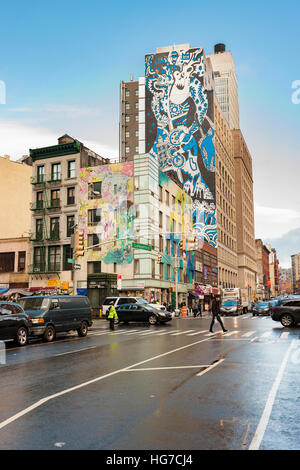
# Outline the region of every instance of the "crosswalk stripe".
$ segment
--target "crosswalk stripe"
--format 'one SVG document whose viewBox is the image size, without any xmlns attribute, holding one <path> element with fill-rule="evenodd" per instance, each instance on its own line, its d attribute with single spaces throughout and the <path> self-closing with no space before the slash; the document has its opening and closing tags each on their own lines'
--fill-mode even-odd
<svg viewBox="0 0 300 470">
<path fill-rule="evenodd" d="M 280 336 L 280 338 L 287 338 L 289 336 L 289 332 L 283 332 Z"/>
<path fill-rule="evenodd" d="M 127 335 L 136 334 L 136 332 L 140 331 L 138 330 L 131 330 L 131 332 L 125 334 Z"/>
<path fill-rule="evenodd" d="M 152 331 L 139 334 L 141 335 L 139 336 L 144 336 L 151 335 L 156 333 L 157 335 L 158 331 L 156 330 Z"/>
<path fill-rule="evenodd" d="M 240 332 L 238 331 L 240 330 L 236 330 L 228 333 L 225 333 L 226 338 L 227 337 Z"/>
<path fill-rule="evenodd" d="M 196 330 L 184 330 L 182 331 L 181 331 L 177 333 L 173 333 L 170 335 L 175 336 L 179 335 L 184 334 L 195 331 Z"/>
<path fill-rule="evenodd" d="M 254 331 L 250 331 L 242 335 L 242 337 L 248 337 L 254 334 L 255 333 L 255 329 Z"/>
<path fill-rule="evenodd" d="M 159 336 L 166 335 L 174 333 L 179 331 L 181 330 L 172 330 L 170 331 L 159 333 L 156 335 Z"/>
<path fill-rule="evenodd" d="M 187 336 L 192 336 L 204 333 L 205 332 L 207 332 L 207 330 L 203 330 L 196 332 L 187 334 Z"/>
<path fill-rule="evenodd" d="M 268 331 L 264 333 L 261 337 L 269 337 L 272 333 L 272 331 Z"/>
</svg>

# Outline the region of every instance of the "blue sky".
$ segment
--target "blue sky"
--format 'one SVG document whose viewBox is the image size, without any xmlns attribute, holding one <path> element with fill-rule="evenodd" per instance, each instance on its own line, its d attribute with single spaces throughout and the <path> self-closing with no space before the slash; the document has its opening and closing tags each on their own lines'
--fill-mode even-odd
<svg viewBox="0 0 300 470">
<path fill-rule="evenodd" d="M 190 43 L 192 47 L 203 46 L 206 54 L 212 53 L 215 42 L 224 42 L 234 57 L 238 77 L 241 121 L 241 128 L 253 157 L 254 179 L 254 193 L 256 208 L 256 237 L 281 240 L 279 245 L 289 240 L 289 232 L 300 227 L 300 193 L 298 183 L 300 171 L 299 132 L 300 105 L 292 104 L 292 81 L 300 80 L 299 59 L 299 24 L 300 4 L 299 0 L 273 1 L 213 1 L 192 0 L 188 2 L 166 0 L 149 2 L 132 0 L 108 2 L 99 0 L 23 1 L 12 1 L 1 5 L 0 80 L 4 81 L 7 89 L 6 104 L 0 106 L 0 155 L 9 154 L 15 159 L 28 152 L 29 148 L 56 143 L 57 137 L 67 132 L 107 157 L 116 157 L 118 148 L 119 84 L 121 79 L 129 80 L 131 71 L 135 78 L 144 73 L 144 55 L 157 47 L 180 43 Z M 293 231 L 293 251 L 295 237 Z"/>
</svg>

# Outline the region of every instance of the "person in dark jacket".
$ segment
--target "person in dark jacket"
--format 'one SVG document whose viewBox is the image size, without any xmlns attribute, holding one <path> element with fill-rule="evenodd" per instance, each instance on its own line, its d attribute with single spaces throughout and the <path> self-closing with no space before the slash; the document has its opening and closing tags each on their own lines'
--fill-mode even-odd
<svg viewBox="0 0 300 470">
<path fill-rule="evenodd" d="M 220 324 L 223 331 L 224 332 L 229 331 L 226 329 L 225 328 L 220 316 L 220 298 L 218 297 L 214 297 L 212 301 L 212 320 L 211 322 L 209 331 L 213 334 L 213 330 L 212 330 L 215 320 L 216 318 Z"/>
</svg>

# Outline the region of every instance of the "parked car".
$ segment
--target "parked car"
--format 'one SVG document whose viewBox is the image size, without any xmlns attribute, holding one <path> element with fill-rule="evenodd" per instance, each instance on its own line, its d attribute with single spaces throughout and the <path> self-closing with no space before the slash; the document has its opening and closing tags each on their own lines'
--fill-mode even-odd
<svg viewBox="0 0 300 470">
<path fill-rule="evenodd" d="M 115 296 L 117 297 L 108 297 L 104 299 L 102 306 L 102 316 L 106 318 L 108 309 L 112 304 L 115 307 L 120 306 L 126 304 L 131 304 L 138 303 L 148 305 L 147 301 L 141 297 L 126 297 L 128 296 L 119 297 Z"/>
<path fill-rule="evenodd" d="M 116 320 L 116 323 L 123 322 L 127 323 L 130 322 L 147 322 L 153 325 L 160 323 L 165 323 L 172 320 L 172 313 L 165 311 L 164 313 L 160 310 L 154 308 L 147 304 L 141 303 L 134 303 L 132 304 L 123 304 L 116 307 L 116 311 L 118 316 L 118 320 Z"/>
<path fill-rule="evenodd" d="M 85 337 L 88 331 L 88 327 L 92 325 L 92 311 L 89 300 L 86 296 L 78 296 L 61 295 L 57 296 L 39 296 L 27 297 L 20 300 L 20 303 L 26 314 L 30 317 L 32 324 L 31 335 L 41 337 L 48 342 L 53 341 L 57 333 L 62 332 L 68 332 L 72 330 L 76 330 L 79 336 Z"/>
<path fill-rule="evenodd" d="M 260 301 L 260 302 L 255 303 L 252 313 L 253 316 L 258 316 L 262 314 L 270 315 L 271 311 L 271 307 L 269 302 L 264 301 Z"/>
<path fill-rule="evenodd" d="M 224 298 L 221 303 L 220 310 L 221 314 L 224 315 L 238 315 L 243 313 L 243 308 L 241 303 L 236 299 L 228 299 Z"/>
<path fill-rule="evenodd" d="M 23 346 L 27 344 L 29 335 L 30 333 L 31 323 L 29 318 L 24 311 L 21 305 L 17 303 L 10 302 L 0 301 L 0 340 L 14 340 L 19 346 Z"/>
<path fill-rule="evenodd" d="M 283 302 L 283 303 L 272 308 L 271 318 L 275 321 L 280 321 L 284 327 L 289 327 L 297 325 L 300 321 L 300 299 L 290 299 Z"/>
</svg>

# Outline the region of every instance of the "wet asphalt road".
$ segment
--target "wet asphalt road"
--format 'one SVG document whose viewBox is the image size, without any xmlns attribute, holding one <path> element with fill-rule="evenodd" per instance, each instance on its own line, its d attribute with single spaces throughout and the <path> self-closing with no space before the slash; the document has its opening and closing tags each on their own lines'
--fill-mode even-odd
<svg viewBox="0 0 300 470">
<path fill-rule="evenodd" d="M 86 338 L 80 338 L 74 333 L 62 336 L 48 344 L 35 340 L 22 349 L 7 343 L 6 364 L 0 366 L 0 449 L 20 450 L 77 449 L 195 450 L 300 449 L 299 371 L 300 357 L 300 326 L 288 329 L 266 317 L 254 318 L 248 314 L 238 317 L 226 317 L 224 322 L 229 331 L 224 335 L 216 322 L 213 335 L 208 334 L 209 318 L 186 318 L 174 319 L 169 324 L 150 327 L 144 324 L 119 325 L 114 332 L 110 332 L 106 321 L 96 321 Z"/>
</svg>

